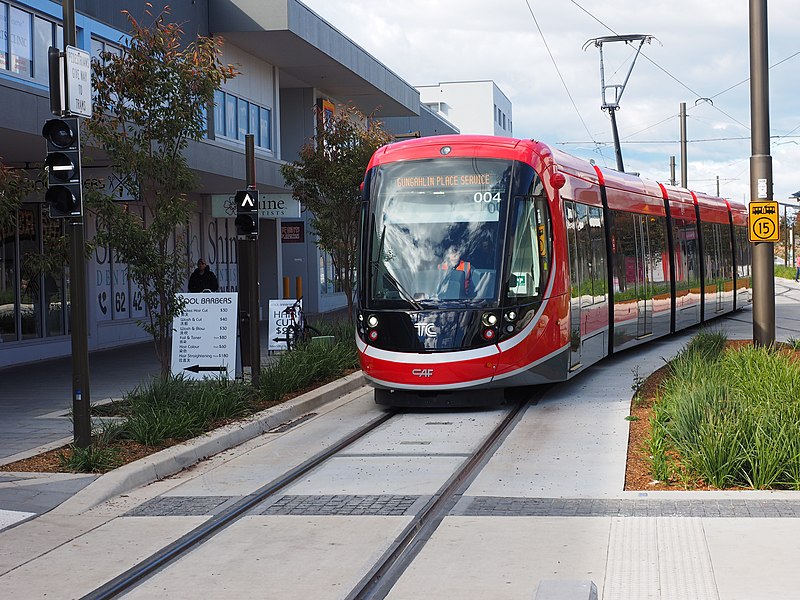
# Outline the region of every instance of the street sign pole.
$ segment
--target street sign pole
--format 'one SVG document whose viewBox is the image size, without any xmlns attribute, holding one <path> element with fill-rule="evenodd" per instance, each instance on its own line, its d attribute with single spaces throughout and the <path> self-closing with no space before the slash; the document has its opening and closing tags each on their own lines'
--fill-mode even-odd
<svg viewBox="0 0 800 600">
<path fill-rule="evenodd" d="M 260 382 L 261 353 L 260 348 L 260 328 L 258 235 L 259 227 L 259 200 L 255 172 L 254 136 L 248 133 L 245 138 L 246 162 L 246 183 L 247 189 L 238 191 L 236 195 L 237 213 L 238 256 L 240 303 L 240 335 L 243 367 L 249 365 L 252 385 L 258 389 Z"/>
<path fill-rule="evenodd" d="M 86 283 L 85 238 L 83 216 L 68 219 L 70 236 L 70 293 L 69 306 L 72 353 L 72 384 L 74 443 L 78 448 L 88 448 L 91 444 L 90 392 L 88 350 L 88 329 Z M 62 0 L 65 46 L 76 46 L 76 37 L 75 0 Z M 50 89 L 51 94 L 59 94 L 63 99 L 63 91 Z"/>
</svg>

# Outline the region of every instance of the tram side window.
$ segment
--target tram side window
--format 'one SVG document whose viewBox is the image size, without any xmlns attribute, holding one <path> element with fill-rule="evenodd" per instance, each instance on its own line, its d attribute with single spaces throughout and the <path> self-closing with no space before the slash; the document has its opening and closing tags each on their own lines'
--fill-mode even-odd
<svg viewBox="0 0 800 600">
<path fill-rule="evenodd" d="M 679 292 L 685 290 L 699 289 L 700 281 L 699 263 L 698 258 L 697 227 L 694 220 L 675 218 L 673 229 L 673 238 L 675 242 L 675 266 L 676 288 Z"/>
<path fill-rule="evenodd" d="M 590 243 L 590 273 L 593 284 L 593 296 L 595 302 L 601 302 L 606 300 L 607 290 L 606 240 L 602 213 L 602 209 L 598 207 L 588 207 L 588 219 Z"/>
<path fill-rule="evenodd" d="M 602 218 L 602 209 L 570 201 L 565 201 L 565 213 L 567 229 L 568 250 L 570 260 L 571 296 L 580 297 L 584 306 L 604 301 L 606 297 L 606 278 L 605 237 Z"/>
<path fill-rule="evenodd" d="M 667 252 L 666 245 L 666 221 L 665 217 L 614 211 L 613 216 L 614 221 L 612 238 L 613 260 L 613 282 L 616 302 L 653 298 L 657 294 L 669 293 L 669 277 L 668 262 L 664 260 Z"/>
<path fill-rule="evenodd" d="M 703 241 L 705 268 L 705 276 L 706 290 L 709 292 L 716 292 L 721 291 L 722 282 L 725 276 L 724 242 L 722 238 L 721 225 L 713 223 L 705 223 L 702 225 L 703 235 Z"/>
<path fill-rule="evenodd" d="M 736 257 L 737 277 L 743 279 L 749 279 L 751 275 L 751 265 L 750 246 L 747 228 L 743 226 L 735 226 Z"/>
<path fill-rule="evenodd" d="M 510 270 L 506 285 L 506 297 L 517 302 L 521 298 L 541 298 L 550 273 L 551 237 L 549 214 L 545 200 L 539 197 L 526 196 L 516 198 L 513 231 L 511 243 Z"/>
</svg>

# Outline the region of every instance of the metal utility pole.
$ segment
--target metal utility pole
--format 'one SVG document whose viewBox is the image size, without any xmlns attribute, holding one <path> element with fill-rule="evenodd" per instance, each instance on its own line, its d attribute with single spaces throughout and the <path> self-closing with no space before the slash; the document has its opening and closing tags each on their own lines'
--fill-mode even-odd
<svg viewBox="0 0 800 600">
<path fill-rule="evenodd" d="M 670 184 L 674 186 L 676 183 L 676 161 L 675 156 L 670 156 Z"/>
<path fill-rule="evenodd" d="M 90 392 L 88 353 L 88 327 L 86 281 L 85 238 L 83 216 L 68 220 L 70 240 L 70 320 L 72 359 L 72 384 L 74 443 L 78 448 L 88 448 L 91 443 Z M 65 46 L 76 46 L 75 0 L 62 0 L 62 4 Z M 60 93 L 60 90 L 51 90 L 50 93 Z"/>
<path fill-rule="evenodd" d="M 680 139 L 681 161 L 681 187 L 686 188 L 688 187 L 688 170 L 687 147 L 686 105 L 687 103 L 683 102 L 680 105 Z"/>
<path fill-rule="evenodd" d="M 246 190 L 237 193 L 237 200 L 241 196 L 247 201 L 251 200 L 250 196 L 255 196 L 255 210 L 237 217 L 237 222 L 239 279 L 240 317 L 239 321 L 242 356 L 242 367 L 249 366 L 251 373 L 251 384 L 257 389 L 260 384 L 261 352 L 259 323 L 260 319 L 259 290 L 258 225 L 258 209 L 259 205 L 255 169 L 254 134 L 245 134 Z"/>
<path fill-rule="evenodd" d="M 772 164 L 770 152 L 768 53 L 767 0 L 749 0 L 751 127 L 750 188 L 751 200 L 771 201 L 773 197 Z M 771 346 L 775 340 L 774 262 L 772 242 L 753 242 L 753 341 L 756 346 Z"/>
<path fill-rule="evenodd" d="M 584 51 L 590 45 L 594 45 L 599 49 L 600 57 L 600 69 L 602 104 L 600 109 L 609 111 L 612 127 L 612 132 L 614 140 L 617 166 L 617 171 L 624 172 L 624 168 L 618 130 L 615 113 L 619 108 L 619 103 L 641 49 L 644 43 L 649 43 L 654 39 L 652 35 L 634 34 L 630 35 L 620 35 L 600 37 L 588 40 L 583 47 Z M 628 44 L 639 41 L 636 52 L 622 84 L 606 84 L 603 54 L 603 43 L 622 42 Z M 613 99 L 609 100 L 606 93 L 610 89 L 614 92 Z"/>
</svg>

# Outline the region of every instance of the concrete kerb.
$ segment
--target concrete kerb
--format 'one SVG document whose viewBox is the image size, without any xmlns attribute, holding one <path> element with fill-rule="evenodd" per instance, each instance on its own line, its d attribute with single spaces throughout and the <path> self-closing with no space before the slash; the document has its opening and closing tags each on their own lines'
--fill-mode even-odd
<svg viewBox="0 0 800 600">
<path fill-rule="evenodd" d="M 222 451 L 235 447 L 279 425 L 297 418 L 323 405 L 347 394 L 366 384 L 362 373 L 358 371 L 284 403 L 263 411 L 243 421 L 224 426 L 201 436 L 171 447 L 104 474 L 53 510 L 50 514 L 78 515 L 114 497 L 176 473 Z"/>
</svg>

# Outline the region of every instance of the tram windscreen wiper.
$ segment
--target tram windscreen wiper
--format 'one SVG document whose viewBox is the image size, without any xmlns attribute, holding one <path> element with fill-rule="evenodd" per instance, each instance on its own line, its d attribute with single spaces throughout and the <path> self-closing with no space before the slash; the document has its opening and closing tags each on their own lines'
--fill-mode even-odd
<svg viewBox="0 0 800 600">
<path fill-rule="evenodd" d="M 414 299 L 413 295 L 409 293 L 395 277 L 384 267 L 383 272 L 383 277 L 391 282 L 398 292 L 414 309 L 419 311 L 423 310 L 423 306 L 418 301 Z"/>
<path fill-rule="evenodd" d="M 381 276 L 390 282 L 397 291 L 414 309 L 419 311 L 423 310 L 423 306 L 419 302 L 415 300 L 412 294 L 408 292 L 396 278 L 388 271 L 382 258 L 383 254 L 384 241 L 386 232 L 386 225 L 384 225 L 378 247 L 377 259 L 370 261 L 370 266 L 373 273 L 376 278 L 382 270 Z"/>
</svg>

